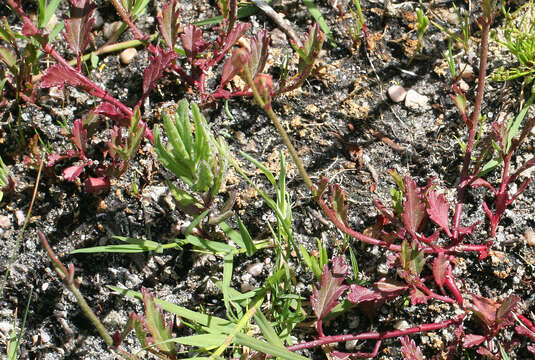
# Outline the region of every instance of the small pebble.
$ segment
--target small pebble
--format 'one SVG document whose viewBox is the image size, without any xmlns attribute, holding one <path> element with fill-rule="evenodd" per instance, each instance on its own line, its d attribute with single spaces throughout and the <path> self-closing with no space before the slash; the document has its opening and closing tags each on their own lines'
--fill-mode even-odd
<svg viewBox="0 0 535 360">
<path fill-rule="evenodd" d="M 345 348 L 347 351 L 351 351 L 355 350 L 358 340 L 350 340 L 345 343 Z"/>
<path fill-rule="evenodd" d="M 470 88 L 470 86 L 462 79 L 461 78 L 458 82 L 459 87 L 462 91 L 467 92 Z"/>
<path fill-rule="evenodd" d="M 388 88 L 388 94 L 391 100 L 396 103 L 402 102 L 406 98 L 407 92 L 402 86 L 398 85 L 394 85 Z"/>
<path fill-rule="evenodd" d="M 20 226 L 22 226 L 24 224 L 25 220 L 25 215 L 23 211 L 21 210 L 16 210 L 15 212 L 15 216 L 17 221 L 17 225 Z"/>
<path fill-rule="evenodd" d="M 9 229 L 11 226 L 11 221 L 8 216 L 2 215 L 0 215 L 0 228 L 7 229 Z"/>
<path fill-rule="evenodd" d="M 395 322 L 394 327 L 395 329 L 400 330 L 405 330 L 409 328 L 410 326 L 407 321 L 403 320 L 399 320 Z"/>
<path fill-rule="evenodd" d="M 123 50 L 120 55 L 120 60 L 122 64 L 127 65 L 131 63 L 133 59 L 136 55 L 137 54 L 137 50 L 134 48 L 130 48 Z"/>
<path fill-rule="evenodd" d="M 253 277 L 257 277 L 261 275 L 262 273 L 264 264 L 260 262 L 252 264 L 251 264 L 247 266 L 247 272 L 253 276 Z"/>
<path fill-rule="evenodd" d="M 426 106 L 429 100 L 427 96 L 423 95 L 422 95 L 411 89 L 407 93 L 405 99 L 405 106 L 412 109 L 417 109 Z"/>
<path fill-rule="evenodd" d="M 535 246 L 535 231 L 531 228 L 529 228 L 525 230 L 524 235 L 525 239 L 528 246 Z"/>
</svg>

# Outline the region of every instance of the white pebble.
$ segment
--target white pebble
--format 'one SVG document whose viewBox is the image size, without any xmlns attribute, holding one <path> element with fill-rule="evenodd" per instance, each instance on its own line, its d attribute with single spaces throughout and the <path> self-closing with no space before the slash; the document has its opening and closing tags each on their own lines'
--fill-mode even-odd
<svg viewBox="0 0 535 360">
<path fill-rule="evenodd" d="M 253 276 L 253 277 L 257 277 L 261 275 L 263 270 L 264 264 L 260 262 L 252 264 L 251 264 L 247 266 L 247 272 Z"/>
<path fill-rule="evenodd" d="M 120 55 L 120 60 L 122 64 L 127 65 L 131 63 L 133 59 L 137 54 L 137 50 L 134 48 L 129 48 L 124 50 L 123 50 Z"/>
<path fill-rule="evenodd" d="M 407 92 L 405 99 L 405 106 L 412 109 L 417 109 L 423 107 L 427 105 L 429 99 L 426 95 L 422 95 L 411 89 Z"/>
<path fill-rule="evenodd" d="M 529 228 L 525 230 L 524 235 L 525 239 L 528 246 L 535 246 L 535 231 L 531 228 Z"/>
<path fill-rule="evenodd" d="M 391 100 L 396 103 L 402 102 L 405 98 L 407 94 L 407 91 L 402 86 L 398 85 L 394 85 L 390 87 L 389 87 L 387 92 Z"/>
</svg>

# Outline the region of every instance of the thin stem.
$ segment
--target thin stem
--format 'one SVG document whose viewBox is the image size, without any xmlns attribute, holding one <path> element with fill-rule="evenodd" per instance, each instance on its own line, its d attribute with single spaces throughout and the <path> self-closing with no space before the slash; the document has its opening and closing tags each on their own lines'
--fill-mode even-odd
<svg viewBox="0 0 535 360">
<path fill-rule="evenodd" d="M 468 124 L 469 130 L 469 136 L 464 157 L 459 184 L 457 190 L 457 201 L 453 221 L 453 238 L 458 240 L 460 234 L 459 230 L 463 209 L 465 190 L 467 186 L 466 180 L 468 176 L 472 153 L 478 126 L 484 92 L 488 54 L 488 42 L 490 27 L 493 21 L 491 17 L 482 20 L 483 24 L 480 49 L 480 65 L 477 90 L 473 113 Z"/>
<path fill-rule="evenodd" d="M 43 233 L 39 230 L 38 233 L 42 243 L 53 263 L 58 276 L 61 278 L 68 290 L 70 290 L 76 298 L 81 309 L 84 314 L 91 322 L 105 342 L 109 346 L 113 346 L 113 340 L 102 323 L 87 303 L 85 299 L 77 287 L 73 279 L 73 271 L 68 270 L 59 259 L 58 259 Z"/>
<path fill-rule="evenodd" d="M 37 176 L 32 197 L 29 208 L 27 212 L 23 226 L 17 238 L 16 243 L 11 256 L 9 259 L 8 265 L 3 279 L 2 286 L 0 290 L 0 298 L 3 298 L 3 294 L 6 283 L 9 276 L 11 266 L 15 260 L 17 256 L 17 252 L 19 248 L 23 235 L 28 224 L 36 197 L 38 189 L 40 182 L 40 177 L 42 172 L 43 164 L 42 159 L 40 162 Z"/>
<path fill-rule="evenodd" d="M 359 334 L 355 335 L 351 334 L 343 335 L 325 336 L 313 341 L 302 343 L 287 347 L 288 350 L 295 351 L 311 348 L 338 342 L 344 342 L 354 340 L 383 340 L 412 334 L 422 332 L 427 332 L 439 330 L 460 322 L 464 319 L 465 315 L 463 314 L 456 318 L 437 323 L 419 325 L 405 330 L 394 330 L 380 333 L 378 332 L 372 332 Z"/>
<path fill-rule="evenodd" d="M 292 158 L 297 166 L 299 172 L 309 190 L 314 193 L 315 188 L 307 172 L 303 163 L 293 145 L 290 139 L 272 108 L 270 103 L 266 104 L 260 95 L 255 85 L 250 70 L 246 64 L 243 68 L 243 73 L 245 76 L 247 82 L 253 92 L 254 97 L 259 106 L 263 108 L 266 113 L 277 129 L 284 143 L 288 149 Z"/>
</svg>

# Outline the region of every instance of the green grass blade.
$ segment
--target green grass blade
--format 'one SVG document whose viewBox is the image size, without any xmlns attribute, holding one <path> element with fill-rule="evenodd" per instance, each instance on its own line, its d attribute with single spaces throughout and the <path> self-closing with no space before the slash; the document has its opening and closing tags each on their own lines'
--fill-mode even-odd
<svg viewBox="0 0 535 360">
<path fill-rule="evenodd" d="M 508 132 L 506 151 L 510 149 L 513 138 L 517 135 L 521 124 L 525 117 L 530 107 L 535 99 L 535 92 L 532 88 L 532 93 L 524 107 L 514 120 L 507 126 Z"/>
<path fill-rule="evenodd" d="M 303 0 L 303 3 L 319 25 L 321 29 L 332 46 L 336 48 L 336 43 L 333 36 L 329 26 L 328 25 L 323 16 L 312 0 Z"/>
<path fill-rule="evenodd" d="M 276 346 L 266 342 L 259 340 L 247 335 L 241 334 L 236 334 L 235 338 L 235 342 L 243 346 L 246 346 L 251 348 L 262 353 L 271 355 L 282 359 L 289 360 L 306 360 L 307 358 L 292 352 L 283 347 Z"/>
<path fill-rule="evenodd" d="M 250 16 L 255 14 L 260 10 L 255 6 L 251 5 L 247 5 L 249 6 L 240 7 L 237 12 L 237 18 L 239 19 Z M 198 26 L 211 25 L 220 23 L 223 19 L 223 16 L 219 15 L 221 16 L 217 16 L 202 20 L 192 23 Z M 269 3 L 271 1 L 265 1 Z"/>
<path fill-rule="evenodd" d="M 213 241 L 200 238 L 192 235 L 188 235 L 185 239 L 181 239 L 177 240 L 178 245 L 190 244 L 197 248 L 201 250 L 206 251 L 213 253 L 220 253 L 225 254 L 237 250 L 233 246 L 220 242 Z"/>
<path fill-rule="evenodd" d="M 262 312 L 258 311 L 254 316 L 254 320 L 259 327 L 266 340 L 271 344 L 278 347 L 284 348 L 284 343 L 277 334 L 275 330 Z"/>
<path fill-rule="evenodd" d="M 161 244 L 153 241 L 142 239 L 114 236 L 113 238 L 129 243 L 128 244 L 112 245 L 99 246 L 79 249 L 74 250 L 69 254 L 94 253 L 136 253 L 152 251 L 162 252 L 165 249 L 174 248 L 179 249 L 180 247 L 177 243 Z"/>
<path fill-rule="evenodd" d="M 234 329 L 235 325 L 228 320 L 217 317 L 196 312 L 180 306 L 155 298 L 154 297 L 155 302 L 164 310 L 174 314 L 187 320 L 192 321 L 213 331 L 216 333 L 230 334 Z M 125 296 L 142 300 L 142 293 L 126 289 L 108 285 L 108 288 Z"/>
</svg>

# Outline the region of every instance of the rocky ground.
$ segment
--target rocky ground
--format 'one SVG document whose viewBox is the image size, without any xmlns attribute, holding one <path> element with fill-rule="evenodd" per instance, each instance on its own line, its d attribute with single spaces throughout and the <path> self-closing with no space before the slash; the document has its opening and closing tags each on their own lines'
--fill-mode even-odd
<svg viewBox="0 0 535 360">
<path fill-rule="evenodd" d="M 160 165 L 150 143 L 145 141 L 127 173 L 112 182 L 111 190 L 98 196 L 87 194 L 79 184 L 64 181 L 60 176 L 65 164 L 43 171 L 29 223 L 18 249 L 16 245 L 33 193 L 38 171 L 22 161 L 28 150 L 20 140 L 29 140 L 37 131 L 52 149 L 60 149 L 69 143 L 61 133 L 60 118 L 70 123 L 93 107 L 95 99 L 69 86 L 59 95 L 43 89 L 36 104 L 23 104 L 19 122 L 11 116 L 17 109 L 3 108 L 0 123 L 0 154 L 16 181 L 16 192 L 6 195 L 0 206 L 0 272 L 5 273 L 11 254 L 16 254 L 0 304 L 0 331 L 4 338 L 11 331 L 16 309 L 19 323 L 31 292 L 31 302 L 20 352 L 21 359 L 113 359 L 101 339 L 78 309 L 73 297 L 60 283 L 35 233 L 41 229 L 65 263 L 73 262 L 82 281 L 81 290 L 96 313 L 111 330 L 121 328 L 130 312 L 142 309 L 139 302 L 116 295 L 104 285 L 113 285 L 138 290 L 143 286 L 152 290 L 159 298 L 193 309 L 225 314 L 221 296 L 213 281 L 222 277 L 222 258 L 193 254 L 190 249 L 143 255 L 106 254 L 68 255 L 73 249 L 114 243 L 113 234 L 164 242 L 180 235 L 177 231 L 188 219 L 175 208 L 166 183 L 174 177 Z M 461 152 L 456 139 L 467 135 L 450 96 L 451 80 L 443 54 L 447 47 L 446 36 L 432 25 L 425 36 L 423 50 L 416 54 L 415 1 L 398 4 L 361 0 L 370 34 L 368 45 L 353 46 L 348 29 L 351 18 L 339 19 L 337 9 L 325 0 L 317 2 L 334 33 L 337 47 L 326 42 L 317 68 L 301 89 L 278 97 L 273 103 L 315 182 L 325 176 L 342 186 L 349 200 L 350 224 L 360 231 L 373 224 L 376 211 L 371 202 L 376 197 L 389 204 L 392 181 L 386 170 L 394 169 L 414 177 L 421 185 L 431 176 L 452 201 L 461 163 Z M 493 255 L 482 261 L 471 255 L 460 256 L 457 276 L 464 279 L 466 291 L 497 299 L 513 292 L 521 297 L 532 320 L 534 249 L 532 236 L 523 234 L 535 225 L 533 206 L 535 188 L 532 184 L 510 209 L 499 226 Z M 279 151 L 286 151 L 268 117 L 247 98 L 229 101 L 232 119 L 226 115 L 221 102 L 202 108 L 215 133 L 224 135 L 234 155 L 241 150 L 262 161 L 276 174 L 279 170 Z M 342 234 L 319 221 L 318 209 L 290 162 L 288 179 L 293 203 L 294 229 L 298 242 L 313 249 L 319 237 L 334 254 Z M 100 58 L 101 66 L 90 75 L 128 105 L 134 105 L 141 92 L 142 72 L 148 63 L 148 53 L 141 48 L 128 64 L 121 63 L 118 53 Z M 240 191 L 235 209 L 256 240 L 270 236 L 266 224 L 276 220 L 258 194 L 240 177 L 231 172 L 224 196 L 233 190 Z M 455 311 L 451 306 L 402 306 L 396 302 L 383 308 L 375 319 L 380 329 L 432 321 Z M 494 120 L 501 113 L 518 113 L 520 106 L 520 82 L 502 83 L 490 81 L 481 112 Z M 145 105 L 143 116 L 151 126 L 159 122 L 159 113 L 184 98 L 198 100 L 171 76 L 164 79 Z M 272 269 L 271 252 L 266 249 L 252 258 L 243 257 L 235 264 L 234 285 L 238 289 L 261 285 Z M 387 255 L 375 247 L 353 244 L 363 278 L 374 281 L 383 274 Z M 264 14 L 252 15 L 253 33 L 264 27 L 272 31 L 272 68 L 289 47 L 286 37 Z M 302 33 L 312 19 L 301 1 L 275 1 L 272 5 Z M 110 4 L 98 1 L 93 47 L 104 44 L 106 27 L 118 19 Z M 452 338 L 452 328 L 415 337 L 427 356 L 439 354 L 445 342 Z M 326 327 L 329 333 L 364 332 L 371 325 L 352 312 Z M 216 16 L 216 9 L 211 2 L 181 2 L 184 20 Z M 429 10 L 431 19 L 454 29 L 459 23 L 448 2 L 436 2 Z M 471 189 L 467 209 L 470 222 L 486 221 L 481 206 L 485 191 Z M 477 26 L 473 23 L 472 51 L 456 50 L 458 63 L 470 65 L 477 75 Z M 393 102 L 386 91 L 394 84 L 416 92 L 415 102 Z M 489 72 L 513 61 L 500 47 L 491 43 Z M 143 31 L 154 32 L 156 8 L 150 3 L 149 12 L 137 22 Z M 400 358 L 397 341 L 385 342 L 378 359 Z M 300 268 L 301 296 L 309 297 L 314 279 L 310 273 Z M 530 138 L 514 165 L 531 156 L 535 140 Z M 244 160 L 240 160 L 259 184 L 269 189 L 267 181 Z M 471 98 L 477 81 L 473 73 L 467 72 L 463 78 Z M 16 20 L 5 5 L 0 5 L 0 13 L 15 25 Z M 490 235 L 481 230 L 470 240 L 475 244 L 486 240 Z M 510 358 L 525 359 L 530 355 L 522 348 Z M 311 339 L 309 333 L 296 330 L 297 340 Z M 304 355 L 323 359 L 321 349 Z M 139 345 L 130 337 L 128 345 L 135 349 Z M 465 1 L 456 2 L 459 7 L 467 8 Z M 468 354 L 459 353 L 457 358 L 468 358 Z M 136 182 L 139 194 L 131 189 Z M 470 353 L 471 360 L 479 355 Z"/>
</svg>

